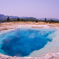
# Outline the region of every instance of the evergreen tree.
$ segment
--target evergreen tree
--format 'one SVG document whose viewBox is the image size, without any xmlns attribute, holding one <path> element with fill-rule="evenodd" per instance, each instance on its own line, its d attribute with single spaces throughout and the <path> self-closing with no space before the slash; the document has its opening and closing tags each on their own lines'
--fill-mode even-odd
<svg viewBox="0 0 59 59">
<path fill-rule="evenodd" d="M 24 21 L 24 19 L 21 19 L 21 21 Z"/>
<path fill-rule="evenodd" d="M 9 17 L 5 20 L 8 21 L 10 20 Z"/>
<path fill-rule="evenodd" d="M 18 19 L 17 17 L 17 21 L 20 21 L 19 17 Z"/>
<path fill-rule="evenodd" d="M 54 22 L 51 18 L 50 22 Z"/>
<path fill-rule="evenodd" d="M 46 19 L 45 17 L 45 21 L 46 23 Z"/>
</svg>

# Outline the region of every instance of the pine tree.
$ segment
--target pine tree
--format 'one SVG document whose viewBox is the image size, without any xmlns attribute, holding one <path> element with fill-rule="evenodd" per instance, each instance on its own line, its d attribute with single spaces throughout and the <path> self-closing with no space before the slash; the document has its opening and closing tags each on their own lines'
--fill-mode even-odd
<svg viewBox="0 0 59 59">
<path fill-rule="evenodd" d="M 45 21 L 46 23 L 46 19 L 45 17 Z"/>
<path fill-rule="evenodd" d="M 17 17 L 17 21 L 20 21 L 19 17 L 18 19 Z"/>
<path fill-rule="evenodd" d="M 5 20 L 8 21 L 9 21 L 9 17 Z"/>
</svg>

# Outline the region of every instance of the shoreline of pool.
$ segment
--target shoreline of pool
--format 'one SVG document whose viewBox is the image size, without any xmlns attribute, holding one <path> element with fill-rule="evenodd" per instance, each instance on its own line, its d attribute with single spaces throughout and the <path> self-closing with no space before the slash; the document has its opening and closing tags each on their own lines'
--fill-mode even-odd
<svg viewBox="0 0 59 59">
<path fill-rule="evenodd" d="M 6 55 L 0 54 L 0 58 L 3 59 L 59 59 L 59 52 L 55 53 L 49 53 L 43 56 L 39 57 L 18 57 L 14 56 L 14 57 Z"/>
<path fill-rule="evenodd" d="M 59 52 L 55 52 L 53 53 L 49 53 L 42 55 L 38 57 L 16 57 L 17 56 L 12 57 L 7 55 L 0 54 L 1 58 L 4 58 L 15 59 L 15 58 L 20 59 L 21 58 L 22 59 L 26 59 L 24 58 L 28 59 L 32 59 L 33 58 L 33 59 L 40 58 L 38 59 L 42 59 L 46 58 L 44 59 L 48 58 L 46 59 L 53 58 L 59 58 Z M 17 29 L 13 29 L 4 31 L 1 32 L 2 34 L 7 32 L 16 30 Z M 58 33 L 59 30 L 55 31 Z M 50 29 L 51 29 L 51 28 L 50 27 Z M 4 57 L 2 57 L 2 56 L 3 56 Z"/>
<path fill-rule="evenodd" d="M 59 58 L 59 52 L 54 52 L 56 53 L 48 53 L 43 56 L 39 57 L 15 57 L 17 56 L 12 57 L 7 55 L 0 54 L 0 58 L 2 59 L 3 57 L 3 59 L 5 58 L 12 59 L 16 59 L 14 58 L 19 59 L 26 59 L 24 58 L 29 59 L 33 59 L 31 58 L 35 59 L 39 58 L 37 59 L 46 59 L 53 58 L 57 58 L 55 59 Z M 48 28 L 53 29 L 59 30 L 59 28 L 55 27 L 52 28 L 47 25 L 48 26 L 44 25 L 39 25 L 41 26 L 35 25 L 31 25 L 28 27 L 24 25 L 20 25 L 22 26 L 19 25 L 18 27 L 14 28 L 16 27 L 9 29 L 5 30 L 1 30 L 0 33 L 1 34 L 2 32 L 2 34 L 7 32 L 15 30 L 20 28 L 34 28 L 32 29 L 38 28 L 39 29 L 41 28 L 50 29 Z M 26 27 L 24 27 L 24 26 L 25 26 Z M 38 27 L 37 28 L 37 26 L 38 26 Z"/>
</svg>

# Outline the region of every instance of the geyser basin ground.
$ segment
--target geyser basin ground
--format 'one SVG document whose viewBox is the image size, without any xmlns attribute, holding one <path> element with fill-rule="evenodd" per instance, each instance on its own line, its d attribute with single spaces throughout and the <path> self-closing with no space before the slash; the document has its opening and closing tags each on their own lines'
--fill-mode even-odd
<svg viewBox="0 0 59 59">
<path fill-rule="evenodd" d="M 45 48 L 46 45 L 50 46 L 50 43 L 52 43 L 54 37 L 55 37 L 55 34 L 54 34 L 56 30 L 55 29 L 30 29 L 29 27 L 28 29 L 23 29 L 23 28 L 8 32 L 7 32 L 8 33 L 0 34 L 0 53 L 9 55 L 9 56 L 21 56 L 21 57 L 24 57 L 24 56 L 37 56 L 38 54 L 35 53 L 35 51 L 39 51 L 39 52 L 42 55 L 44 53 L 43 50 L 45 49 L 46 51 L 45 52 L 47 52 L 49 50 L 50 51 L 50 48 L 48 50 L 46 50 L 49 47 Z M 49 42 L 51 42 L 49 43 Z M 52 45 L 53 46 L 53 45 Z M 42 49 L 43 49 L 43 50 Z M 42 50 L 42 51 L 41 50 Z M 40 51 L 41 51 L 41 52 Z"/>
</svg>

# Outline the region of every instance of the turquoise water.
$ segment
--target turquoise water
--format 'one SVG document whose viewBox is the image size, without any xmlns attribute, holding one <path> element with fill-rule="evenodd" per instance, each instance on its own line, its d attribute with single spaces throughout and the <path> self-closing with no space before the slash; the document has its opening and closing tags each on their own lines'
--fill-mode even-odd
<svg viewBox="0 0 59 59">
<path fill-rule="evenodd" d="M 0 34 L 0 53 L 5 54 L 11 56 L 22 56 L 20 57 L 28 56 L 33 52 L 39 50 L 40 50 L 45 47 L 46 44 L 47 46 L 48 42 L 52 42 L 53 40 L 54 35 L 50 36 L 48 36 L 56 31 L 57 30 L 51 29 L 32 29 L 28 28 L 27 30 L 27 28 L 25 29 L 21 28 L 21 29 L 14 30 L 3 34 Z"/>
</svg>

